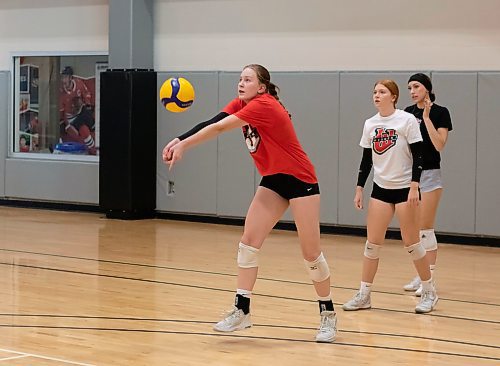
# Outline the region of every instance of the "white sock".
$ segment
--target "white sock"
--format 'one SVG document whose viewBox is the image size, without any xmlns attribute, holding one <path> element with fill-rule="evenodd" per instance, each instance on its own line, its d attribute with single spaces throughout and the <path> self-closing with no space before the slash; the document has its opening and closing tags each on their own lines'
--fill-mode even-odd
<svg viewBox="0 0 500 366">
<path fill-rule="evenodd" d="M 331 292 L 325 297 L 323 297 L 318 295 L 318 297 L 317 297 L 319 301 L 331 301 Z"/>
<path fill-rule="evenodd" d="M 432 276 L 430 279 L 426 281 L 422 281 L 422 292 L 430 291 L 434 291 L 434 287 L 432 283 Z"/>
<path fill-rule="evenodd" d="M 361 281 L 360 290 L 361 294 L 368 295 L 370 295 L 371 291 L 371 289 L 372 283 L 365 282 Z"/>
<path fill-rule="evenodd" d="M 251 298 L 252 292 L 248 290 L 242 289 L 237 289 L 237 294 L 247 298 Z"/>
</svg>

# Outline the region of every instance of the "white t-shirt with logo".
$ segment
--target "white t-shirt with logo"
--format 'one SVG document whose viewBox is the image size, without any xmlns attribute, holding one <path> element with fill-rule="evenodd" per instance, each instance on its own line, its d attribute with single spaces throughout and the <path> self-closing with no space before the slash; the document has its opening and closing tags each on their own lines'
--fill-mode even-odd
<svg viewBox="0 0 500 366">
<path fill-rule="evenodd" d="M 412 165 L 413 161 L 409 145 L 422 140 L 419 125 L 415 116 L 402 110 L 397 109 L 392 115 L 383 118 L 379 113 L 365 121 L 362 138 L 359 145 L 364 148 L 371 148 L 373 161 L 374 173 L 374 182 L 381 187 L 387 189 L 409 188 L 412 176 Z"/>
</svg>

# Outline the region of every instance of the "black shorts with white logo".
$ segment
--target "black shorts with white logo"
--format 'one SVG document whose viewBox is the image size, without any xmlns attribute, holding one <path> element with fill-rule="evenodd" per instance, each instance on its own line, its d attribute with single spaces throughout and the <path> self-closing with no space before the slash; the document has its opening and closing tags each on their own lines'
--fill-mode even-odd
<svg viewBox="0 0 500 366">
<path fill-rule="evenodd" d="M 372 191 L 371 196 L 372 198 L 380 200 L 387 203 L 396 204 L 406 202 L 408 198 L 410 187 L 406 188 L 396 189 L 386 189 L 379 186 L 374 182 Z M 419 188 L 419 190 L 419 200 L 421 197 Z"/>
<path fill-rule="evenodd" d="M 270 189 L 284 198 L 288 200 L 296 198 L 319 194 L 319 187 L 318 183 L 309 183 L 302 181 L 291 175 L 279 173 L 263 177 L 260 183 L 260 186 Z"/>
</svg>

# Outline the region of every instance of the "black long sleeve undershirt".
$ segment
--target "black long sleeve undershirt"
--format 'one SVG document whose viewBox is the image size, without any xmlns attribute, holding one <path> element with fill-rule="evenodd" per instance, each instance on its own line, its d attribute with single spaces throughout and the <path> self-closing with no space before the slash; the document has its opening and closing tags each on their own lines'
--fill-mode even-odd
<svg viewBox="0 0 500 366">
<path fill-rule="evenodd" d="M 220 121 L 221 120 L 228 116 L 229 116 L 229 114 L 225 112 L 220 112 L 220 113 L 216 115 L 216 116 L 209 120 L 198 124 L 188 131 L 177 137 L 181 140 L 181 141 L 193 135 L 205 127 Z"/>
<path fill-rule="evenodd" d="M 413 160 L 412 169 L 412 182 L 420 182 L 420 179 L 423 168 L 423 158 L 422 154 L 423 144 L 422 140 L 409 145 L 412 155 Z"/>
<path fill-rule="evenodd" d="M 360 165 L 358 175 L 357 186 L 364 187 L 364 186 L 369 175 L 373 165 L 372 154 L 372 149 L 370 148 L 364 148 L 363 151 L 362 159 Z"/>
</svg>

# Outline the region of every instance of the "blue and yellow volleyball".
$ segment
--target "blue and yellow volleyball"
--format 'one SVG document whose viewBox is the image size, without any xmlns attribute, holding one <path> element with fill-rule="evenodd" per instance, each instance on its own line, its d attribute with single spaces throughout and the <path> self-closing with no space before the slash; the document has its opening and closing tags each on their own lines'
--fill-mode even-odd
<svg viewBox="0 0 500 366">
<path fill-rule="evenodd" d="M 193 103 L 195 98 L 195 92 L 193 86 L 187 79 L 180 77 L 176 78 L 170 78 L 163 83 L 159 92 L 160 101 L 167 110 L 171 112 L 177 113 L 186 111 Z"/>
</svg>

